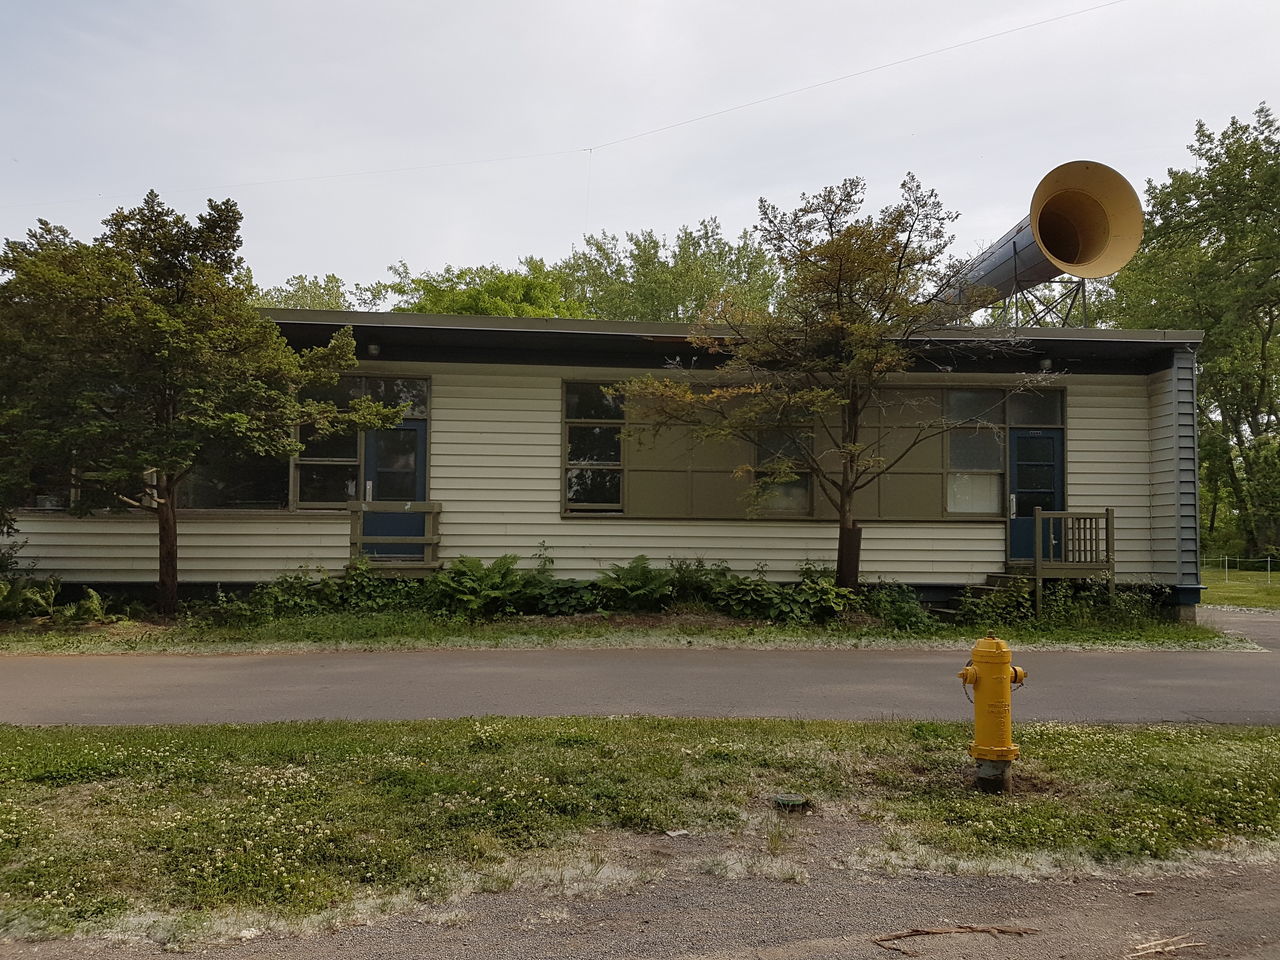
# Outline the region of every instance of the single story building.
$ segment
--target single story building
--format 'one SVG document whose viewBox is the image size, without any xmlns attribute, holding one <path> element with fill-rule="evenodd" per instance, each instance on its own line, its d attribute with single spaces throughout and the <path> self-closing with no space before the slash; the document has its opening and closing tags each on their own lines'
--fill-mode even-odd
<svg viewBox="0 0 1280 960">
<path fill-rule="evenodd" d="M 733 470 L 756 456 L 749 445 L 699 443 L 677 430 L 647 441 L 628 427 L 627 412 L 601 387 L 637 375 L 707 368 L 678 325 L 571 320 L 274 309 L 267 311 L 297 347 L 321 343 L 343 325 L 355 328 L 360 366 L 338 389 L 410 404 L 398 429 L 312 442 L 293 462 L 216 462 L 185 486 L 179 521 L 179 573 L 184 583 L 247 584 L 303 567 L 337 571 L 356 553 L 392 569 L 419 572 L 459 556 L 548 555 L 558 576 L 588 577 L 642 553 L 659 563 L 677 557 L 722 561 L 741 573 L 765 566 L 770 578 L 793 579 L 802 563 L 833 564 L 837 537 L 834 513 L 808 476 L 777 490 L 762 512 L 749 515 Z M 1195 364 L 1200 332 L 1037 328 L 999 333 L 978 327 L 931 334 L 914 368 L 887 380 L 875 430 L 895 430 L 895 405 L 964 417 L 966 410 L 983 409 L 983 430 L 953 430 L 917 445 L 891 472 L 859 493 L 863 575 L 942 593 L 1033 562 L 1034 509 L 1068 515 L 1042 526 L 1044 563 L 1076 561 L 1112 572 L 1117 580 L 1169 584 L 1181 605 L 1195 604 L 1199 595 Z M 18 516 L 25 558 L 70 583 L 143 583 L 156 579 L 156 530 L 151 515 L 125 512 L 76 518 L 57 497 L 45 497 Z M 1040 378 L 1034 391 L 1018 390 L 1030 374 Z"/>
</svg>

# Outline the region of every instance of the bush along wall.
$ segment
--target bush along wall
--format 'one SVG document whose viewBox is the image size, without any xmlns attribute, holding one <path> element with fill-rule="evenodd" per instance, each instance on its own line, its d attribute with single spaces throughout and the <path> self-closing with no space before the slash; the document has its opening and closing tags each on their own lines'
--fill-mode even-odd
<svg viewBox="0 0 1280 960">
<path fill-rule="evenodd" d="M 900 584 L 876 584 L 854 590 L 837 586 L 830 572 L 813 566 L 803 570 L 801 580 L 785 584 L 767 580 L 763 568 L 750 577 L 733 573 L 723 563 L 673 559 L 667 567 L 656 567 L 645 555 L 611 567 L 592 581 L 555 578 L 550 560 L 543 554 L 533 569 L 519 569 L 516 555 L 506 555 L 488 563 L 473 557 L 458 557 L 433 577 L 418 579 L 381 575 L 360 559 L 352 563 L 341 576 L 290 574 L 258 585 L 246 594 L 217 593 L 212 600 L 187 606 L 187 618 L 198 622 L 230 624 L 341 612 L 428 611 L 448 620 L 479 621 L 522 615 L 565 616 L 595 612 L 656 613 L 678 609 L 714 612 L 741 619 L 793 624 L 825 623 L 841 617 L 878 620 L 890 629 L 915 630 L 933 623 L 910 589 Z"/>
</svg>

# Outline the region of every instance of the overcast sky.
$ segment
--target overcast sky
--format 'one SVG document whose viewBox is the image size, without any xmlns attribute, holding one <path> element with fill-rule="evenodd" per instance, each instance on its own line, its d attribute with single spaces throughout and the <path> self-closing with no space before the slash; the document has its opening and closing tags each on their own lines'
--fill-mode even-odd
<svg viewBox="0 0 1280 960">
<path fill-rule="evenodd" d="M 19 236 L 42 216 L 89 240 L 105 215 L 155 187 L 167 203 L 194 216 L 208 198 L 234 197 L 244 213 L 244 255 L 264 287 L 297 273 L 335 273 L 352 282 L 382 278 L 387 264 L 404 258 L 415 270 L 565 255 L 584 232 L 674 229 L 715 215 L 731 234 L 755 222 L 757 197 L 791 208 L 800 194 L 857 174 L 867 179 L 875 206 L 891 200 L 905 171 L 914 171 L 961 214 L 956 253 L 971 254 L 1022 217 L 1039 176 L 1062 161 L 1087 157 L 1113 165 L 1138 185 L 1190 160 L 1185 148 L 1200 117 L 1216 130 L 1266 100 L 1280 109 L 1280 3 L 1275 0 L 1120 0 L 1097 9 L 1100 0 L 696 0 L 619 3 L 597 0 L 454 2 L 286 0 L 7 0 L 0 15 L 0 61 L 6 65 L 0 115 L 0 236 Z M 858 76 L 633 139 L 647 131 L 862 71 Z"/>
</svg>

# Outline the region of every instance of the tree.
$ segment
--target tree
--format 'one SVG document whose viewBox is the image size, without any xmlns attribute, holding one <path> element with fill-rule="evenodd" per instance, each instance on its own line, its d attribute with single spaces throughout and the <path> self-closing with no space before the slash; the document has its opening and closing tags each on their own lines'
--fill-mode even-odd
<svg viewBox="0 0 1280 960">
<path fill-rule="evenodd" d="M 760 493 L 809 472 L 840 518 L 836 576 L 841 585 L 854 586 L 859 576 L 861 531 L 853 495 L 900 462 L 915 445 L 949 426 L 939 413 L 920 412 L 906 438 L 863 428 L 865 415 L 878 401 L 877 389 L 889 375 L 908 369 L 926 334 L 962 320 L 968 311 L 941 296 L 958 279 L 961 263 L 947 255 L 954 214 L 944 209 L 936 194 L 908 175 L 901 185 L 901 199 L 873 216 L 862 216 L 865 182 L 856 178 L 802 197 L 800 207 L 788 213 L 761 199 L 758 232 L 761 243 L 781 267 L 782 285 L 775 310 L 727 299 L 714 305 L 707 318 L 721 328 L 708 327 L 692 341 L 710 352 L 728 354 L 715 379 L 700 383 L 687 379 L 644 377 L 620 385 L 628 404 L 636 404 L 641 419 L 662 427 L 683 424 L 708 439 L 738 439 L 755 445 L 764 455 L 753 486 Z"/>
<path fill-rule="evenodd" d="M 267 307 L 345 311 L 357 309 L 356 299 L 347 291 L 345 281 L 333 274 L 327 274 L 322 278 L 317 276 L 297 275 L 288 278 L 283 285 L 270 288 L 256 292 L 252 298 L 255 305 Z"/>
<path fill-rule="evenodd" d="M 43 221 L 22 240 L 6 240 L 0 262 L 0 477 L 29 489 L 36 475 L 60 473 L 71 481 L 77 511 L 126 506 L 148 510 L 156 516 L 159 545 L 159 602 L 162 612 L 173 613 L 177 596 L 177 536 L 175 493 L 203 455 L 213 451 L 283 457 L 300 451 L 294 428 L 311 423 L 321 433 L 393 425 L 400 411 L 364 400 L 341 412 L 329 402 L 301 398 L 305 388 L 336 383 L 339 372 L 355 366 L 354 339 L 348 327 L 324 346 L 295 353 L 275 326 L 253 307 L 239 252 L 241 214 L 233 201 L 211 202 L 194 223 L 170 208 L 152 190 L 136 209 L 119 209 L 103 221 L 105 232 L 92 243 L 77 242 L 66 229 Z"/>
<path fill-rule="evenodd" d="M 363 288 L 371 302 L 394 298 L 392 310 L 433 314 L 452 314 L 518 317 L 587 317 L 585 306 L 566 295 L 560 274 L 536 257 L 522 259 L 520 269 L 507 271 L 495 265 L 476 267 L 454 267 L 448 264 L 442 271 L 414 274 L 404 261 L 389 267 L 393 280 Z"/>
<path fill-rule="evenodd" d="M 1210 493 L 1225 487 L 1238 510 L 1245 551 L 1251 554 L 1280 546 L 1280 288 L 1280 126 L 1265 102 L 1256 109 L 1252 124 L 1235 118 L 1216 136 L 1201 120 L 1189 149 L 1197 164 L 1189 169 L 1169 169 L 1167 183 L 1147 182 L 1148 227 L 1141 251 L 1112 281 L 1114 297 L 1104 306 L 1110 321 L 1126 327 L 1203 329 L 1206 335 L 1199 353 L 1201 454 Z"/>
<path fill-rule="evenodd" d="M 698 321 L 711 303 L 730 297 L 743 308 L 762 310 L 770 305 L 778 283 L 778 268 L 768 251 L 745 230 L 735 244 L 724 237 L 718 219 L 702 219 L 696 228 L 681 226 L 672 243 L 648 229 L 625 235 L 625 243 L 616 235 L 605 233 L 584 236 L 584 246 L 556 265 L 572 298 L 585 304 L 590 315 L 601 319 L 658 322 L 691 322 Z"/>
</svg>

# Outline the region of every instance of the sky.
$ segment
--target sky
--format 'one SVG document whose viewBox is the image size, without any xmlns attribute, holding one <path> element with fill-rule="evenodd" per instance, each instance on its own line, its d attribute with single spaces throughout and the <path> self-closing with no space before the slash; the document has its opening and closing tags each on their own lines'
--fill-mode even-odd
<svg viewBox="0 0 1280 960">
<path fill-rule="evenodd" d="M 955 253 L 973 255 L 1024 216 L 1041 175 L 1068 159 L 1092 159 L 1114 166 L 1138 186 L 1192 160 L 1186 150 L 1198 118 L 1216 130 L 1265 101 L 1280 109 L 1280 3 L 1275 0 L 746 0 L 493 0 L 473 4 L 399 0 L 48 0 L 36 4 L 8 0 L 0 14 L 0 61 L 6 65 L 0 119 L 0 237 L 18 237 L 44 217 L 90 240 L 111 210 L 135 205 L 149 188 L 192 217 L 211 199 L 234 198 L 243 212 L 244 256 L 262 287 L 294 275 L 335 273 L 351 283 L 384 279 L 387 265 L 404 259 L 414 271 L 565 256 L 584 234 L 652 229 L 663 235 L 713 215 L 731 235 L 755 223 L 758 197 L 791 209 L 801 194 L 855 175 L 866 179 L 870 206 L 890 203 L 905 172 L 913 171 L 959 213 Z"/>
</svg>

